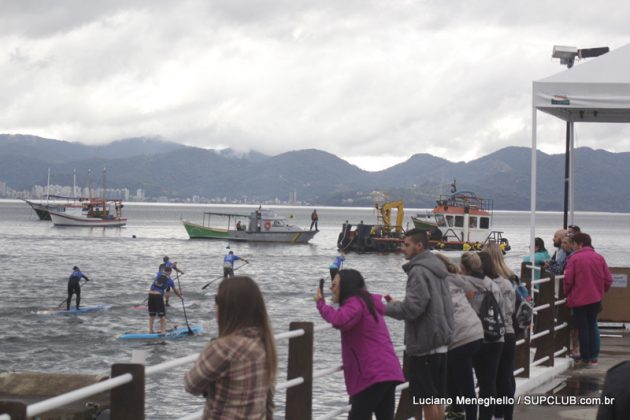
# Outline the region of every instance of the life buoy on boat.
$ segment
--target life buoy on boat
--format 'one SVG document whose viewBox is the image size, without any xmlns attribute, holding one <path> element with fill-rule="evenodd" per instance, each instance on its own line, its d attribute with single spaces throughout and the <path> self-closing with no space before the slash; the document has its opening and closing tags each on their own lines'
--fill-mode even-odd
<svg viewBox="0 0 630 420">
<path fill-rule="evenodd" d="M 265 230 L 270 230 L 270 229 L 272 225 L 271 221 L 266 221 L 265 220 L 264 225 Z"/>
</svg>

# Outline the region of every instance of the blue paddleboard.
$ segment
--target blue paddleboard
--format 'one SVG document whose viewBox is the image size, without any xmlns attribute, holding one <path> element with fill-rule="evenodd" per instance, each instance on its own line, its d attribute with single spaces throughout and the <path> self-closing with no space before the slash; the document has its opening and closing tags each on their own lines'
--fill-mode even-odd
<svg viewBox="0 0 630 420">
<path fill-rule="evenodd" d="M 177 339 L 187 337 L 189 336 L 189 332 L 188 327 L 184 326 L 185 327 L 180 327 L 167 331 L 166 334 L 160 334 L 156 333 L 152 334 L 148 333 L 133 333 L 129 332 L 118 335 L 117 339 L 125 340 L 160 339 Z M 199 335 L 202 331 L 202 327 L 199 325 L 191 325 L 190 328 L 193 331 L 194 335 Z"/>
<path fill-rule="evenodd" d="M 78 309 L 74 308 L 74 307 L 69 310 L 60 309 L 56 308 L 52 309 L 45 309 L 37 310 L 37 314 L 44 315 L 78 315 L 100 311 L 111 309 L 113 305 L 103 304 L 96 304 L 98 305 L 86 306 L 82 306 Z"/>
</svg>

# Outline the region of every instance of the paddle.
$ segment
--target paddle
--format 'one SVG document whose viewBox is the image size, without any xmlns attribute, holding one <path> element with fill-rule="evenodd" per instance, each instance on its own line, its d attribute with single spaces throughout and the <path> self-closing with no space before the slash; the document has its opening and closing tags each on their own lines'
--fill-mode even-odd
<svg viewBox="0 0 630 420">
<path fill-rule="evenodd" d="M 217 280 L 224 278 L 224 276 L 223 275 L 216 278 L 205 284 L 202 288 L 202 290 L 206 289 L 207 287 Z M 248 262 L 244 262 L 244 263 L 237 267 L 232 270 L 235 271 L 236 271 L 244 266 L 248 264 Z"/>
<path fill-rule="evenodd" d="M 59 304 L 58 304 L 56 308 L 60 308 L 64 303 L 67 303 L 67 298 L 68 297 L 64 298 L 62 302 Z M 79 285 L 81 286 L 85 286 L 88 282 L 87 280 L 85 281 L 81 284 Z"/>
<path fill-rule="evenodd" d="M 182 294 L 181 300 L 186 324 L 188 329 L 188 335 L 194 335 L 194 333 L 191 328 L 188 321 L 185 307 L 184 302 L 182 290 L 179 278 L 179 273 L 177 270 L 176 275 L 176 277 L 180 294 Z"/>
</svg>

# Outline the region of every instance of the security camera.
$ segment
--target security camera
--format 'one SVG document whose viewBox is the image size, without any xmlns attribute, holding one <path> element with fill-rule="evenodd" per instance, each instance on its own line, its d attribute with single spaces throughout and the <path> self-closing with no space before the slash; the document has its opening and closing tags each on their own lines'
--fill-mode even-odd
<svg viewBox="0 0 630 420">
<path fill-rule="evenodd" d="M 566 65 L 569 69 L 573 66 L 575 58 L 578 56 L 578 50 L 576 47 L 562 46 L 554 46 L 553 49 L 552 58 L 559 58 L 562 65 Z"/>
<path fill-rule="evenodd" d="M 554 46 L 553 49 L 552 58 L 556 58 L 560 59 L 560 63 L 570 68 L 573 66 L 576 57 L 579 59 L 595 57 L 608 53 L 610 49 L 607 47 L 601 47 L 585 49 L 579 49 L 575 47 L 565 46 Z"/>
</svg>

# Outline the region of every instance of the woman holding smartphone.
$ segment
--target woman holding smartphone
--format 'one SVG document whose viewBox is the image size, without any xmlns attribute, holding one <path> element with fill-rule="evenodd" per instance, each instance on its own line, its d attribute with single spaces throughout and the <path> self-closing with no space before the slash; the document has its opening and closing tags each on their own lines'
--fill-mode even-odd
<svg viewBox="0 0 630 420">
<path fill-rule="evenodd" d="M 395 353 L 383 316 L 385 308 L 380 295 L 371 294 L 367 291 L 363 277 L 357 270 L 343 269 L 338 272 L 333 279 L 331 289 L 333 302 L 339 304 L 338 310 L 326 304 L 322 290 L 318 288 L 315 299 L 322 318 L 341 331 L 342 357 L 346 387 L 352 407 L 348 419 L 353 420 L 371 419 L 373 413 L 377 420 L 390 420 L 394 418 L 395 400 L 395 386 L 405 381 L 399 360 Z"/>
</svg>

